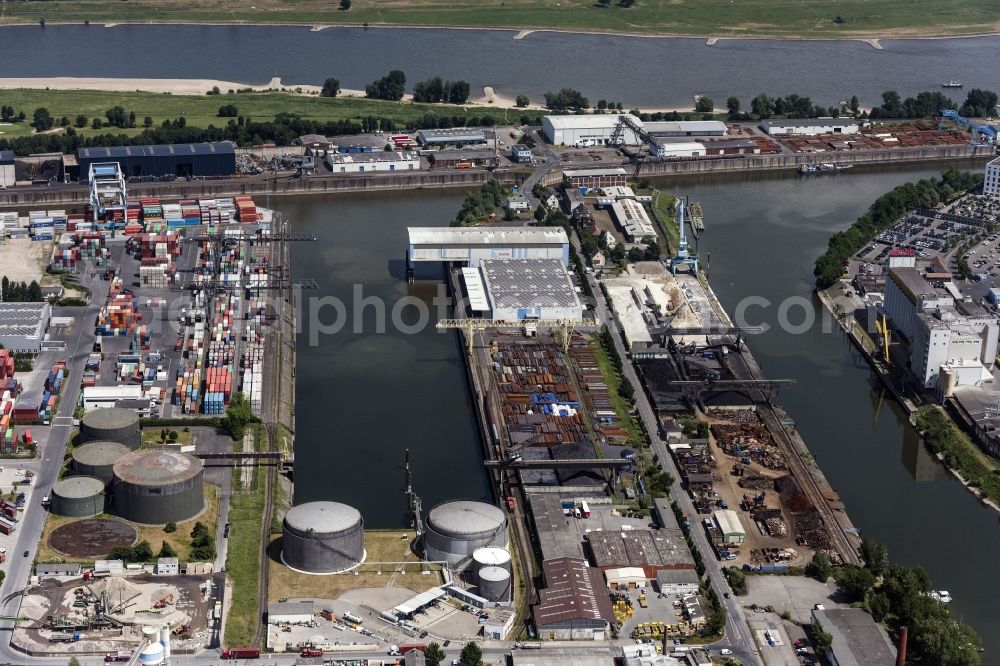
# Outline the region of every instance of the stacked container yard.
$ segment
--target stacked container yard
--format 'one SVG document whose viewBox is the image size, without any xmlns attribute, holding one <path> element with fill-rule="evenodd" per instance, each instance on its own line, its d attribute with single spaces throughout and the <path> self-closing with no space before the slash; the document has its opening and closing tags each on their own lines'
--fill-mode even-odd
<svg viewBox="0 0 1000 666">
<path fill-rule="evenodd" d="M 237 218 L 240 223 L 251 223 L 259 221 L 256 207 L 251 197 L 247 196 L 236 196 L 234 200 L 237 212 Z"/>
<path fill-rule="evenodd" d="M 241 384 L 240 389 L 249 401 L 253 414 L 260 416 L 263 376 L 264 328 L 266 324 L 266 309 L 262 301 L 256 297 L 250 299 L 247 316 L 245 321 L 243 337 L 245 341 L 242 347 L 243 352 L 241 358 Z"/>
<path fill-rule="evenodd" d="M 53 240 L 54 230 L 54 223 L 51 217 L 44 211 L 29 211 L 29 233 L 33 241 L 40 241 Z"/>
<path fill-rule="evenodd" d="M 41 400 L 37 408 L 37 417 L 44 420 L 51 417 L 55 412 L 58 400 L 66 373 L 66 363 L 63 359 L 55 362 L 51 368 L 45 382 Z"/>
<path fill-rule="evenodd" d="M 48 210 L 48 217 L 53 221 L 53 233 L 58 234 L 67 231 L 67 226 L 68 218 L 65 210 Z"/>
<path fill-rule="evenodd" d="M 230 223 L 236 219 L 236 207 L 232 198 L 217 198 L 215 201 L 220 213 L 220 216 L 222 223 Z"/>
<path fill-rule="evenodd" d="M 113 293 L 99 314 L 95 334 L 101 336 L 124 336 L 134 329 L 141 317 L 139 313 L 135 310 L 132 295 L 120 293 Z M 120 278 L 116 278 L 113 282 L 121 282 Z"/>
<path fill-rule="evenodd" d="M 18 225 L 18 216 L 17 212 L 0 212 L 0 243 L 3 243 L 9 230 L 16 228 Z"/>
<path fill-rule="evenodd" d="M 181 212 L 185 225 L 197 225 L 201 224 L 201 220 L 200 211 L 197 200 L 183 200 L 180 202 Z"/>
<path fill-rule="evenodd" d="M 0 348 L 0 436 L 0 450 L 6 453 L 15 453 L 17 449 L 17 442 L 13 432 L 13 421 L 16 415 L 15 410 L 16 401 L 19 391 L 19 385 L 13 377 L 15 370 L 14 358 L 8 350 Z"/>
<path fill-rule="evenodd" d="M 198 201 L 200 212 L 201 224 L 206 225 L 219 225 L 222 221 L 221 214 L 217 205 L 215 199 L 201 198 Z"/>
<path fill-rule="evenodd" d="M 53 249 L 49 265 L 51 270 L 75 270 L 80 254 L 77 248 L 73 234 L 65 233 L 60 236 L 58 243 Z"/>
</svg>

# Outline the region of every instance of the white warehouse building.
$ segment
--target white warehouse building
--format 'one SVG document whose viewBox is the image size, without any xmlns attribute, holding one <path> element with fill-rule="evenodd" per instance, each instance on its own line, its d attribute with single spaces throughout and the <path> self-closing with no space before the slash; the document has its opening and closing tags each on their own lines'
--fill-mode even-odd
<svg viewBox="0 0 1000 666">
<path fill-rule="evenodd" d="M 551 115 L 543 117 L 542 130 L 547 140 L 554 145 L 577 146 L 607 145 L 610 140 L 621 116 L 626 115 L 639 127 L 644 127 L 640 118 L 626 114 L 582 114 L 584 115 Z M 642 142 L 637 135 L 626 127 L 622 138 L 627 145 L 638 145 Z"/>
<path fill-rule="evenodd" d="M 328 152 L 326 158 L 327 163 L 334 173 L 390 172 L 397 171 L 410 171 L 419 170 L 421 165 L 419 155 L 413 152 L 391 151 L 384 152 L 360 153 L 347 153 L 347 154 Z"/>
<path fill-rule="evenodd" d="M 473 312 L 488 313 L 488 318 L 515 321 L 530 319 L 565 319 L 580 321 L 583 317 L 583 307 L 568 273 L 562 261 L 558 259 L 498 259 L 481 261 L 478 271 L 474 268 L 466 268 L 462 271 Z"/>
<path fill-rule="evenodd" d="M 1000 157 L 998 157 L 988 163 L 985 168 L 984 191 L 984 195 L 994 197 L 1000 198 Z"/>
<path fill-rule="evenodd" d="M 827 117 L 823 118 L 793 119 L 764 119 L 759 126 L 768 134 L 772 136 L 785 135 L 797 135 L 804 136 L 830 134 L 857 134 L 860 128 L 857 121 L 852 118 L 838 118 Z"/>
</svg>

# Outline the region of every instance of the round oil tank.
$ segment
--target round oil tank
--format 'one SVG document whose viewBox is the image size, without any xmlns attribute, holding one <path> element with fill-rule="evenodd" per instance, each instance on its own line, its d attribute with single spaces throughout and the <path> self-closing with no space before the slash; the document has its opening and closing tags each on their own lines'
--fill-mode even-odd
<svg viewBox="0 0 1000 666">
<path fill-rule="evenodd" d="M 476 549 L 473 554 L 473 560 L 476 574 L 483 568 L 490 566 L 503 568 L 509 572 L 512 571 L 512 565 L 510 552 L 507 549 L 498 547 L 486 547 Z"/>
<path fill-rule="evenodd" d="M 288 566 L 299 571 L 316 574 L 336 573 L 356 568 L 365 558 L 363 539 L 363 518 L 358 510 L 345 504 L 329 501 L 315 501 L 295 506 L 286 513 L 283 525 L 282 560 Z"/>
<path fill-rule="evenodd" d="M 203 465 L 199 459 L 186 453 L 163 449 L 148 449 L 129 453 L 114 463 L 113 491 L 115 512 L 122 517 L 135 522 L 149 524 L 161 524 L 184 521 L 198 514 L 204 507 L 203 488 Z"/>
<path fill-rule="evenodd" d="M 162 644 L 158 642 L 152 642 L 142 649 L 138 658 L 139 663 L 145 666 L 158 666 L 164 662 L 164 649 Z"/>
<path fill-rule="evenodd" d="M 72 455 L 72 467 L 75 473 L 101 479 L 107 486 L 111 483 L 114 475 L 113 468 L 115 462 L 130 452 L 128 447 L 118 442 L 110 441 L 92 441 L 76 448 Z"/>
<path fill-rule="evenodd" d="M 430 561 L 444 561 L 460 570 L 469 564 L 476 549 L 487 547 L 507 548 L 508 544 L 508 528 L 505 513 L 496 506 L 478 501 L 458 500 L 439 504 L 429 512 L 424 540 L 425 558 Z"/>
<path fill-rule="evenodd" d="M 80 438 L 83 443 L 94 441 L 110 441 L 119 442 L 134 450 L 141 448 L 141 438 L 139 418 L 137 414 L 130 410 L 118 408 L 98 408 L 87 412 L 80 421 Z"/>
<path fill-rule="evenodd" d="M 51 494 L 51 511 L 58 515 L 73 517 L 91 517 L 104 513 L 105 503 L 105 483 L 99 479 L 87 476 L 71 476 L 60 480 L 53 486 Z"/>
<path fill-rule="evenodd" d="M 478 574 L 480 596 L 490 601 L 507 601 L 511 583 L 511 573 L 504 568 L 492 566 L 482 567 Z"/>
</svg>

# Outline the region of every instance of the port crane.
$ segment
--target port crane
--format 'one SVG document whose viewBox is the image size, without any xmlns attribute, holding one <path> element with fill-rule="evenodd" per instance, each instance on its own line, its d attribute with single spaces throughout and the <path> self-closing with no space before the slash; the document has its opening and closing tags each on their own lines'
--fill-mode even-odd
<svg viewBox="0 0 1000 666">
<path fill-rule="evenodd" d="M 676 205 L 676 214 L 679 231 L 679 240 L 677 252 L 670 262 L 670 268 L 672 273 L 676 274 L 679 267 L 687 266 L 691 273 L 695 275 L 698 273 L 698 261 L 697 256 L 689 252 L 685 228 L 685 219 L 687 215 L 688 207 L 688 194 L 682 197 L 678 197 Z"/>
<path fill-rule="evenodd" d="M 887 322 L 886 316 L 884 314 L 876 322 L 876 328 L 882 339 L 882 344 L 881 344 L 884 360 L 887 366 L 891 363 L 889 350 L 891 342 L 891 331 Z"/>
<path fill-rule="evenodd" d="M 993 144 L 998 144 L 998 132 L 996 128 L 990 125 L 980 124 L 966 118 L 953 109 L 941 109 L 940 114 L 939 129 L 944 129 L 944 121 L 949 120 L 961 127 L 969 130 L 972 136 L 971 143 L 978 145 L 986 143 Z"/>
<path fill-rule="evenodd" d="M 627 114 L 619 114 L 618 121 L 613 130 L 609 142 L 610 145 L 624 145 L 626 129 L 632 132 L 648 146 L 651 154 L 658 157 L 662 156 L 664 150 L 656 138 L 635 121 L 633 117 Z"/>
<path fill-rule="evenodd" d="M 514 320 L 480 319 L 468 318 L 466 319 L 442 319 L 435 326 L 439 329 L 460 329 L 466 331 L 468 354 L 473 354 L 473 345 L 475 332 L 493 328 L 500 329 L 523 329 L 530 331 L 539 328 L 546 328 L 561 329 L 563 338 L 563 351 L 568 351 L 570 337 L 575 326 L 581 323 L 567 319 L 536 319 Z"/>
</svg>

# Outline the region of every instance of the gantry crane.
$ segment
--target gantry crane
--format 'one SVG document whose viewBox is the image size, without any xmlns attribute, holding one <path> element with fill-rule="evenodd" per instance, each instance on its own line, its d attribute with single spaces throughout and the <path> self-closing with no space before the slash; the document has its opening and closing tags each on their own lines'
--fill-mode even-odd
<svg viewBox="0 0 1000 666">
<path fill-rule="evenodd" d="M 679 240 L 677 252 L 671 260 L 670 265 L 671 272 L 676 274 L 678 267 L 686 266 L 690 269 L 691 273 L 696 275 L 698 272 L 698 260 L 696 255 L 689 252 L 685 228 L 685 223 L 689 204 L 687 195 L 682 197 L 678 197 L 676 205 L 676 217 L 679 230 Z"/>
<path fill-rule="evenodd" d="M 889 349 L 891 341 L 891 329 L 889 328 L 885 314 L 883 314 L 880 319 L 876 320 L 876 327 L 882 338 L 882 348 L 884 360 L 887 366 L 891 363 Z"/>
<path fill-rule="evenodd" d="M 444 319 L 439 321 L 436 326 L 439 329 L 460 329 L 466 331 L 468 353 L 472 356 L 474 337 L 475 332 L 492 328 L 501 329 L 522 329 L 553 328 L 563 330 L 563 351 L 568 351 L 569 341 L 573 330 L 580 322 L 567 319 L 535 319 L 515 320 L 471 319 Z"/>
<path fill-rule="evenodd" d="M 978 124 L 969 119 L 964 117 L 954 110 L 950 109 L 940 109 L 940 117 L 939 128 L 943 129 L 944 120 L 950 120 L 954 122 L 958 125 L 970 131 L 972 137 L 971 142 L 976 145 L 984 143 L 998 144 L 998 132 L 996 128 L 990 125 Z M 981 141 L 982 137 L 988 138 L 988 141 Z"/>
</svg>

